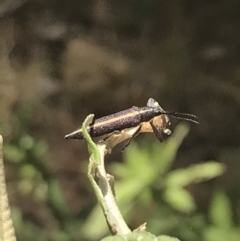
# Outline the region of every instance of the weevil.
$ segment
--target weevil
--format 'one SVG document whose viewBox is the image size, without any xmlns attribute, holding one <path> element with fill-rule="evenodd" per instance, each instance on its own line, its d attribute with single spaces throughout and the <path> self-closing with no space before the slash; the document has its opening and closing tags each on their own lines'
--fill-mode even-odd
<svg viewBox="0 0 240 241">
<path fill-rule="evenodd" d="M 172 131 L 167 128 L 171 124 L 169 116 L 176 118 L 199 124 L 197 116 L 190 114 L 171 111 L 166 111 L 161 107 L 157 101 L 152 98 L 148 99 L 147 106 L 141 107 L 134 106 L 128 109 L 94 120 L 88 128 L 90 134 L 92 138 L 99 137 L 101 141 L 106 141 L 111 148 L 124 141 L 128 140 L 125 148 L 129 145 L 132 139 L 140 133 L 145 132 L 153 132 L 157 139 L 161 142 L 163 141 L 162 133 L 170 135 Z M 84 139 L 81 128 L 65 136 L 65 139 Z"/>
</svg>

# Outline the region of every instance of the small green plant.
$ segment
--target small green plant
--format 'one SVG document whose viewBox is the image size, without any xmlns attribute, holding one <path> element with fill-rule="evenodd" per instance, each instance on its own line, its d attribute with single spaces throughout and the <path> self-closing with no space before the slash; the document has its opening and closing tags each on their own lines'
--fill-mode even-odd
<svg viewBox="0 0 240 241">
<path fill-rule="evenodd" d="M 165 231 L 172 228 L 166 227 L 166 223 L 173 228 L 173 227 L 180 223 L 173 219 L 173 210 L 184 213 L 188 213 L 193 212 L 196 208 L 196 204 L 192 196 L 186 189 L 187 185 L 211 179 L 222 174 L 225 168 L 222 165 L 213 161 L 193 166 L 184 169 L 170 170 L 176 155 L 177 151 L 189 129 L 184 125 L 179 125 L 172 136 L 165 142 L 160 144 L 158 143 L 154 144 L 148 149 L 144 149 L 139 147 L 133 143 L 127 149 L 125 153 L 125 159 L 124 163 L 114 163 L 111 168 L 112 172 L 119 178 L 115 183 L 115 187 L 117 202 L 120 209 L 128 223 L 132 223 L 135 216 L 141 216 L 143 219 L 141 223 L 148 222 L 147 230 L 153 230 L 158 232 L 155 234 L 161 234 Z M 96 206 L 83 226 L 81 230 L 84 236 L 90 240 L 97 240 L 106 234 L 108 229 L 100 209 Z M 158 213 L 158 228 L 154 223 L 155 213 Z M 143 212 L 149 208 L 149 205 L 154 206 L 154 211 Z"/>
</svg>

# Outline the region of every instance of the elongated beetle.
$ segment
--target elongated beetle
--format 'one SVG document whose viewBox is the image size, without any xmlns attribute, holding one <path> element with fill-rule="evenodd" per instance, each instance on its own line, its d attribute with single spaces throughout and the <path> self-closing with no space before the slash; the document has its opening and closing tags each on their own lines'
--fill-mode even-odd
<svg viewBox="0 0 240 241">
<path fill-rule="evenodd" d="M 128 139 L 127 147 L 129 145 L 132 139 L 142 132 L 153 132 L 157 139 L 161 142 L 163 141 L 162 132 L 170 136 L 171 132 L 167 127 L 171 124 L 170 121 L 169 116 L 180 119 L 199 124 L 197 116 L 192 114 L 182 113 L 171 111 L 165 111 L 159 104 L 159 103 L 152 98 L 150 98 L 147 103 L 147 106 L 142 107 L 138 107 L 134 106 L 128 109 L 94 120 L 92 124 L 87 128 L 92 138 L 97 137 L 105 141 L 111 138 L 111 142 L 112 147 Z M 65 139 L 84 139 L 81 128 L 65 136 Z"/>
</svg>

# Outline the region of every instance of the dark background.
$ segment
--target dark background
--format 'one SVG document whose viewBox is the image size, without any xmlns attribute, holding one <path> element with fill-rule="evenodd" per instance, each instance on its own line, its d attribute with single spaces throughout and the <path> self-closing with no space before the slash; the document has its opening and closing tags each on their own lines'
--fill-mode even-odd
<svg viewBox="0 0 240 241">
<path fill-rule="evenodd" d="M 44 232 L 46 240 L 50 240 L 51 230 L 62 230 L 60 221 L 63 217 L 43 198 L 41 202 L 41 191 L 47 187 L 40 180 L 57 180 L 71 212 L 78 215 L 80 227 L 96 202 L 86 177 L 86 160 L 88 156 L 86 145 L 83 141 L 66 141 L 62 137 L 77 128 L 88 114 L 93 113 L 99 117 L 133 106 L 145 106 L 149 97 L 153 97 L 167 110 L 173 110 L 197 114 L 201 124 L 192 127 L 179 152 L 182 157 L 180 161 L 174 163 L 174 168 L 185 167 L 191 164 L 212 160 L 227 164 L 227 171 L 220 180 L 212 180 L 191 189 L 198 206 L 198 212 L 206 216 L 213 191 L 220 188 L 230 199 L 234 226 L 239 227 L 240 165 L 240 121 L 240 2 L 236 0 L 223 1 L 205 0 L 200 1 L 184 0 L 137 0 L 70 0 L 66 1 L 28 0 L 6 0 L 0 2 L 0 76 L 0 108 L 1 132 L 6 144 L 6 173 L 11 204 L 22 221 L 21 225 L 29 223 L 34 227 L 28 236 L 24 234 L 26 226 L 21 226 L 18 240 L 30 240 L 38 232 Z M 33 197 L 32 187 L 24 179 L 29 175 L 38 180 L 39 196 Z M 116 151 L 108 158 L 109 164 L 114 160 L 122 161 L 122 154 Z M 26 163 L 35 167 L 38 171 L 25 169 L 21 172 Z M 140 142 L 147 136 L 142 134 L 135 141 Z M 200 241 L 203 230 L 199 229 L 199 239 Z M 151 142 L 157 141 L 153 138 L 147 138 Z M 137 220 L 140 223 L 148 220 Z M 51 240 L 62 240 L 53 237 Z M 173 129 L 177 122 L 173 121 Z M 178 232 L 171 234 L 177 236 Z"/>
</svg>

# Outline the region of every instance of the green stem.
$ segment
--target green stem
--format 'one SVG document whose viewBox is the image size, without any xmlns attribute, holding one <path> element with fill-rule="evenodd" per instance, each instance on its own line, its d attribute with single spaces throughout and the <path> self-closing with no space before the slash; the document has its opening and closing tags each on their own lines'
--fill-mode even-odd
<svg viewBox="0 0 240 241">
<path fill-rule="evenodd" d="M 124 220 L 120 212 L 116 203 L 115 197 L 113 193 L 111 185 L 113 185 L 109 183 L 109 177 L 105 170 L 104 159 L 107 148 L 106 143 L 97 144 L 97 145 L 93 142 L 87 130 L 88 126 L 92 121 L 95 115 L 89 115 L 83 123 L 82 128 L 83 133 L 84 137 L 87 142 L 90 155 L 90 159 L 88 169 L 88 177 L 90 182 L 92 186 L 98 201 L 102 209 L 109 227 L 110 231 L 114 234 L 118 234 L 125 235 L 131 232 Z M 95 177 L 97 177 L 97 183 Z"/>
</svg>

